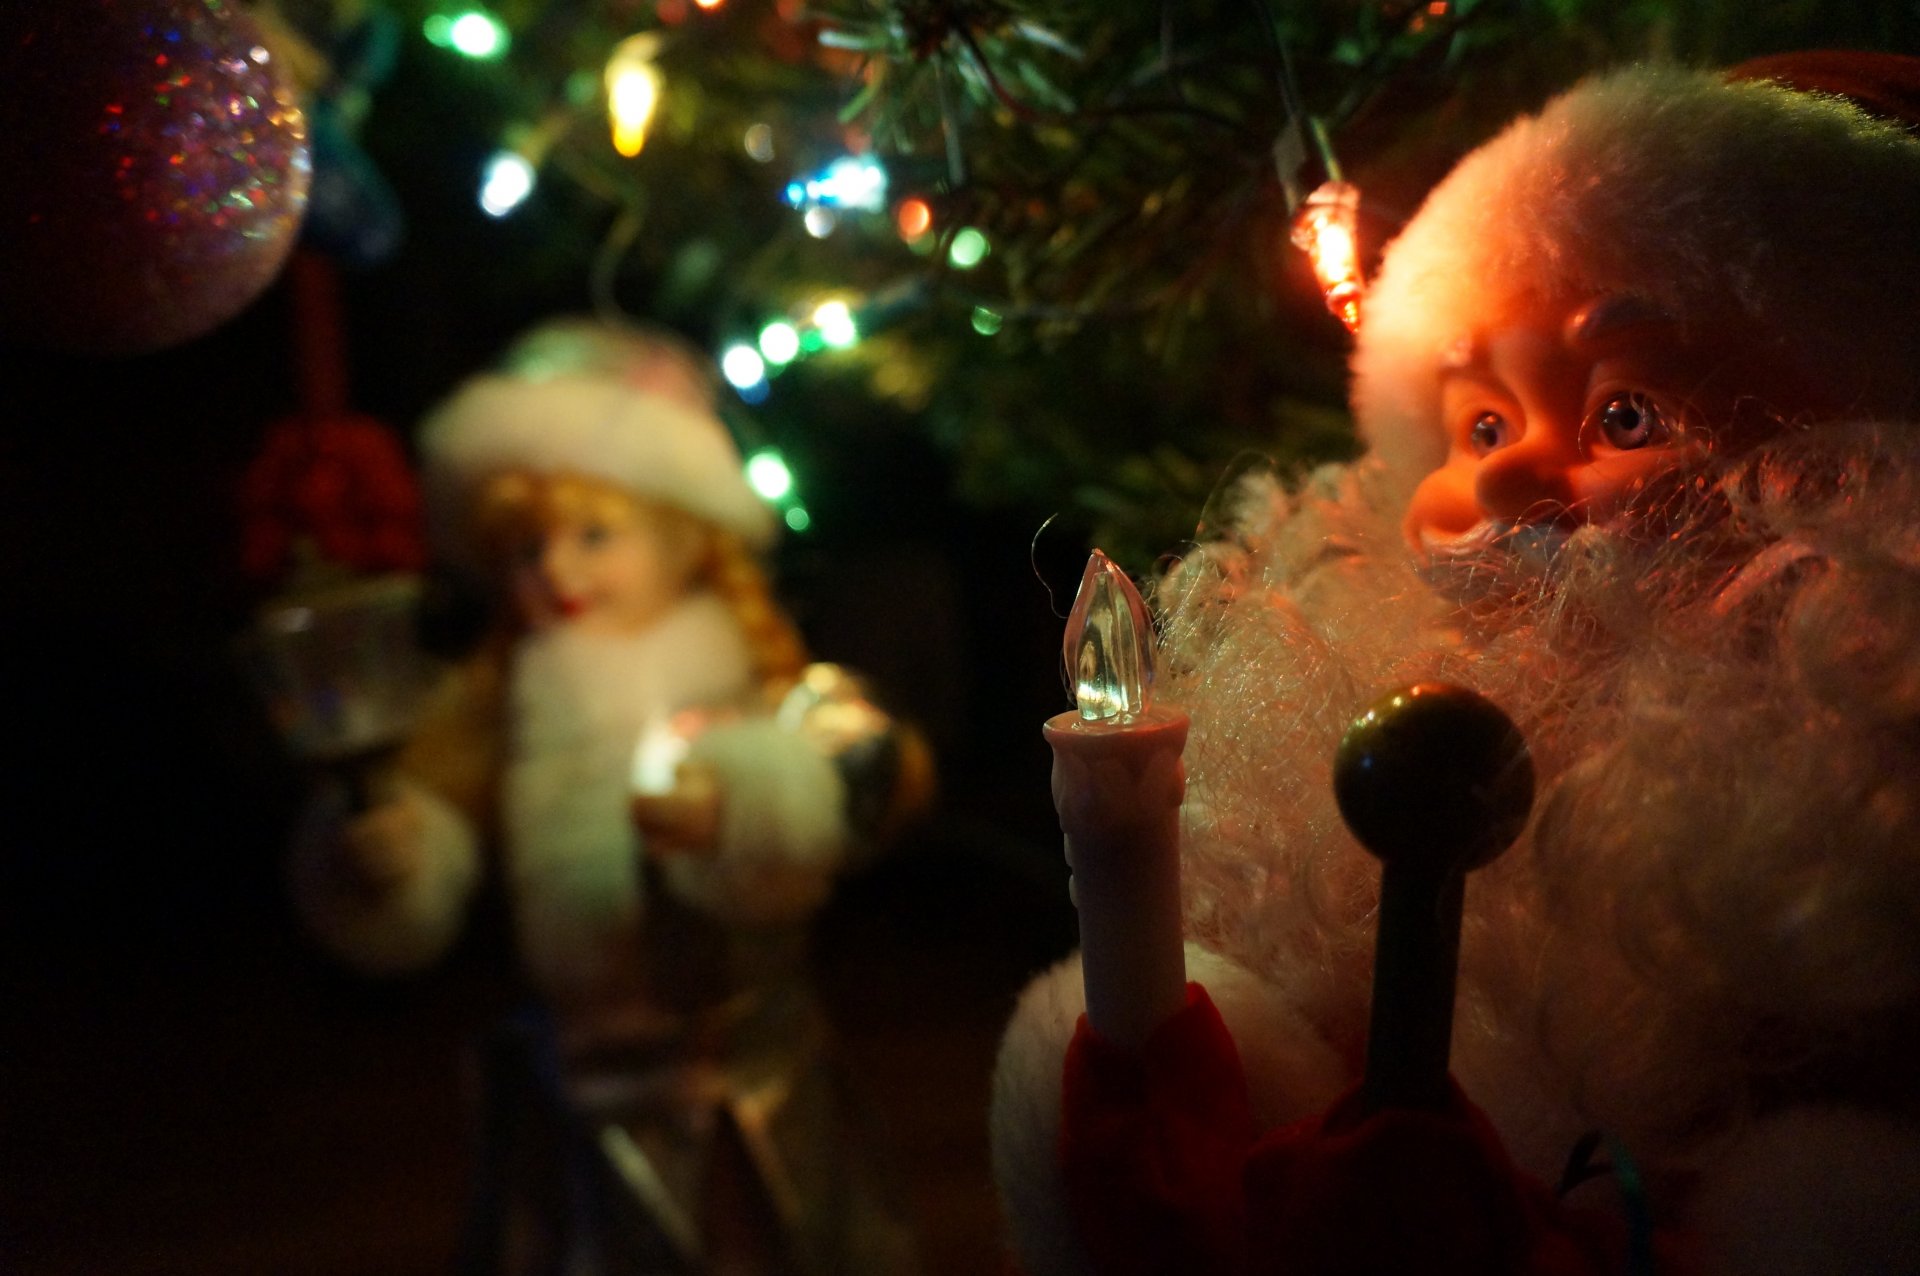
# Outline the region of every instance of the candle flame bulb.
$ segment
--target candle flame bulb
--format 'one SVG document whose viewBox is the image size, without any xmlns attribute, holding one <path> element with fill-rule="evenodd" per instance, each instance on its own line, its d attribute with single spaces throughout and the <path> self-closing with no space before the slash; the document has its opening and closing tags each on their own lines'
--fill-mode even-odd
<svg viewBox="0 0 1920 1276">
<path fill-rule="evenodd" d="M 1359 265 L 1358 236 L 1359 190 L 1348 182 L 1326 182 L 1309 195 L 1295 218 L 1291 235 L 1293 244 L 1307 253 L 1329 310 L 1340 317 L 1350 332 L 1358 330 L 1364 285 Z"/>
<path fill-rule="evenodd" d="M 1101 551 L 1095 548 L 1088 561 L 1069 616 L 1063 642 L 1063 672 L 1081 717 L 1087 721 L 1116 720 L 1124 721 L 1145 713 L 1150 705 L 1153 679 L 1152 631 L 1143 600 L 1128 576 Z"/>
</svg>

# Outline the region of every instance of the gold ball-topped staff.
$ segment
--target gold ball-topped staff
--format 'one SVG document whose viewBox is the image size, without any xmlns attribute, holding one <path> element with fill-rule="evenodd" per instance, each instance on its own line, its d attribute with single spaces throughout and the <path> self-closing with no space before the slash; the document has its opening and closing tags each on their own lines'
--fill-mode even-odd
<svg viewBox="0 0 1920 1276">
<path fill-rule="evenodd" d="M 1533 798 L 1534 778 L 1527 743 L 1504 711 L 1472 691 L 1442 683 L 1424 681 L 1383 696 L 1348 728 L 1336 754 L 1334 784 L 1337 806 L 1358 841 L 1383 864 L 1368 1051 L 1362 1093 L 1368 1108 L 1437 1108 L 1446 1102 L 1451 1032 L 1466 874 L 1499 856 L 1524 829 Z"/>
</svg>

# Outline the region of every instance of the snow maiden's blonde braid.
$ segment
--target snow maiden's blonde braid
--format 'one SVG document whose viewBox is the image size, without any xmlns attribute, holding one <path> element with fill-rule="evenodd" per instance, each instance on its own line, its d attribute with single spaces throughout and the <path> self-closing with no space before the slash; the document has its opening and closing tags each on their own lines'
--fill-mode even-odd
<svg viewBox="0 0 1920 1276">
<path fill-rule="evenodd" d="M 707 552 L 694 580 L 712 590 L 728 607 L 748 641 L 758 681 L 786 685 L 797 678 L 810 660 L 800 635 L 774 599 L 768 578 L 745 543 L 736 534 L 710 527 Z"/>
</svg>

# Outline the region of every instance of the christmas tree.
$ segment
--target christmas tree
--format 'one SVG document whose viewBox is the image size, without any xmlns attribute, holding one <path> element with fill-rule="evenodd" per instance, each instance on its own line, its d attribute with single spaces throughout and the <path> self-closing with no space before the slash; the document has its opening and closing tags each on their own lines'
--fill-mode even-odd
<svg viewBox="0 0 1920 1276">
<path fill-rule="evenodd" d="M 832 490 L 838 435 L 914 437 L 951 466 L 956 500 L 1042 519 L 1055 513 L 1138 569 L 1193 534 L 1209 495 L 1238 463 L 1298 468 L 1351 451 L 1343 404 L 1345 333 L 1320 303 L 1309 266 L 1288 237 L 1303 198 L 1328 177 L 1346 177 L 1363 191 L 1362 264 L 1461 151 L 1586 71 L 1639 57 L 1713 65 L 1788 46 L 1914 47 L 1920 16 L 1884 7 L 1838 13 L 1812 5 L 1772 5 L 1762 14 L 1715 2 L 1606 5 L 1575 0 L 1495 0 L 1299 5 L 1226 2 L 1124 9 L 1063 3 L 718 0 L 711 4 L 581 1 L 478 8 L 393 4 L 406 29 L 398 75 L 378 94 L 365 143 L 405 194 L 416 228 L 400 267 L 452 277 L 463 260 L 493 267 L 470 283 L 490 328 L 460 336 L 484 345 L 531 312 L 583 304 L 667 321 L 707 345 L 742 395 L 734 421 L 749 447 L 774 447 L 803 482 L 785 497 L 796 526 L 838 511 L 809 508 L 811 486 Z M 638 85 L 650 118 L 623 143 L 610 127 L 609 108 Z"/>
</svg>

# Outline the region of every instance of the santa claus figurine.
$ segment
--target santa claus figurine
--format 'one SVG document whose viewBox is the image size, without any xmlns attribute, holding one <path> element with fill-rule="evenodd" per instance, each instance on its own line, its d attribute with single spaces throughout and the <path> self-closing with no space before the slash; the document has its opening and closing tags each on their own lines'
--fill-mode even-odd
<svg viewBox="0 0 1920 1276">
<path fill-rule="evenodd" d="M 899 1270 L 904 1232 L 850 1231 L 850 1208 L 875 1209 L 848 1176 L 822 1019 L 807 977 L 806 928 L 839 873 L 878 846 L 927 793 L 925 751 L 837 666 L 811 665 L 756 561 L 773 537 L 773 513 L 747 484 L 702 363 L 670 336 L 633 327 L 560 319 L 526 334 L 496 370 L 470 379 L 431 415 L 420 432 L 429 512 L 438 555 L 490 585 L 502 619 L 473 657 L 452 673 L 405 748 L 382 799 L 356 813 L 321 804 L 292 857 L 296 902 L 314 935 L 347 963 L 376 975 L 420 969 L 445 954 L 484 898 L 502 899 L 527 981 L 551 1027 L 517 1075 L 553 1075 L 552 1110 L 531 1118 L 579 1135 L 600 1179 L 575 1194 L 624 1204 L 566 1207 L 589 1221 L 545 1220 L 564 1263 L 717 1264 L 742 1260 L 725 1232 L 784 1271 Z M 534 1193 L 552 1195 L 580 1166 L 536 1165 Z M 714 1216 L 716 1198 L 759 1203 L 750 1223 Z M 525 1126 L 525 1113 L 496 1119 L 501 1128 Z"/>
<path fill-rule="evenodd" d="M 1771 58 L 1724 74 L 1640 67 L 1586 81 L 1466 157 L 1389 246 L 1362 309 L 1351 399 L 1370 455 L 1289 489 L 1264 478 L 1242 484 L 1226 530 L 1160 582 L 1162 695 L 1191 714 L 1181 862 L 1188 1000 L 1139 1044 L 1107 1039 L 1085 1022 L 1079 958 L 1039 978 L 1021 1000 L 1000 1057 L 993 1112 L 997 1179 L 1026 1272 L 1489 1272 L 1878 1273 L 1920 1270 L 1920 533 L 1920 62 L 1867 54 Z M 1538 798 L 1519 841 L 1466 886 L 1448 1097 L 1432 1112 L 1362 1111 L 1379 873 L 1336 811 L 1331 765 L 1344 729 L 1382 691 L 1425 678 L 1466 686 L 1504 708 L 1530 742 Z"/>
</svg>

